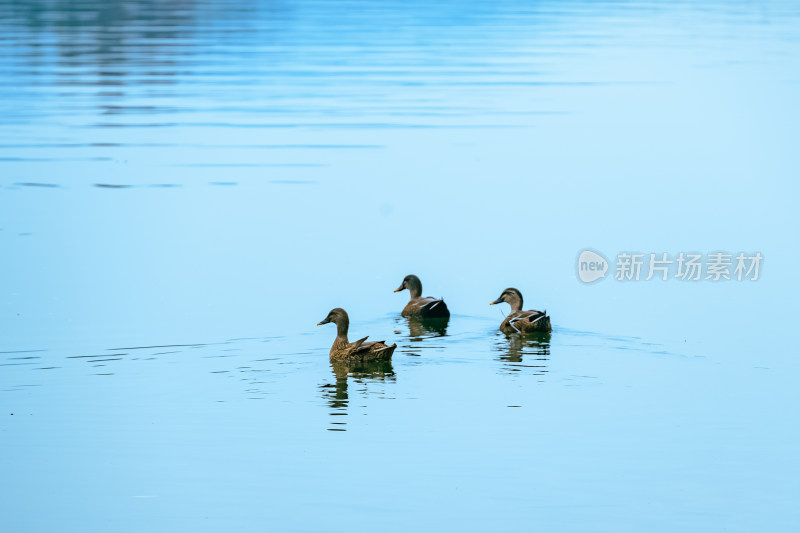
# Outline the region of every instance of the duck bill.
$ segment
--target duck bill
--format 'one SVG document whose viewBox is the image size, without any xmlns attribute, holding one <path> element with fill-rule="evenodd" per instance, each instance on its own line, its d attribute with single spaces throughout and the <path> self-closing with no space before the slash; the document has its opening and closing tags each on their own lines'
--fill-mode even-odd
<svg viewBox="0 0 800 533">
<path fill-rule="evenodd" d="M 503 302 L 502 298 L 498 298 L 498 299 L 490 303 L 489 305 L 494 305 L 499 304 Z"/>
<path fill-rule="evenodd" d="M 405 289 L 402 286 L 398 288 L 393 291 L 394 293 L 399 292 Z"/>
<path fill-rule="evenodd" d="M 326 324 L 330 322 L 331 321 L 327 318 L 318 323 L 317 326 Z"/>
</svg>

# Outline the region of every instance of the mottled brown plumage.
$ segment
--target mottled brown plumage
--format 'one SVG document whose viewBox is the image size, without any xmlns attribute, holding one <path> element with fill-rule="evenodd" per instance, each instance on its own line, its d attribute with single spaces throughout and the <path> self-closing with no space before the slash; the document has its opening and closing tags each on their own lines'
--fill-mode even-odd
<svg viewBox="0 0 800 533">
<path fill-rule="evenodd" d="M 551 327 L 550 318 L 545 311 L 532 310 L 526 311 L 522 311 L 523 299 L 520 291 L 514 288 L 506 288 L 498 299 L 489 304 L 493 305 L 505 302 L 511 306 L 511 312 L 501 324 L 499 329 L 505 333 L 516 333 L 523 334 L 541 332 L 551 332 Z"/>
<path fill-rule="evenodd" d="M 443 299 L 437 299 L 430 297 L 421 297 L 422 289 L 422 283 L 416 275 L 408 275 L 404 279 L 400 287 L 393 292 L 397 292 L 408 289 L 410 293 L 410 300 L 403 310 L 401 315 L 405 317 L 432 318 L 448 318 L 450 313 Z"/>
<path fill-rule="evenodd" d="M 330 361 L 366 362 L 375 361 L 389 361 L 397 345 L 386 346 L 385 341 L 365 342 L 368 336 L 351 343 L 348 340 L 349 318 L 345 310 L 340 308 L 334 308 L 323 321 L 319 322 L 318 325 L 326 324 L 333 321 L 337 326 L 337 336 L 330 350 Z"/>
</svg>

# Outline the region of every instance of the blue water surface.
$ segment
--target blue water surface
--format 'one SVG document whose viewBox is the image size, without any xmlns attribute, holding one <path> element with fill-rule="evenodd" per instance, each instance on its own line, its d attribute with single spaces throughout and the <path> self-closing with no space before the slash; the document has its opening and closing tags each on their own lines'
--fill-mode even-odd
<svg viewBox="0 0 800 533">
<path fill-rule="evenodd" d="M 0 0 L 0 473 L 0 532 L 298 531 L 797 532 L 800 488 L 796 326 L 799 150 L 800 5 L 786 0 L 670 2 L 643 1 L 291 1 L 69 2 Z M 615 281 L 613 261 L 622 252 L 763 254 L 758 281 Z M 391 366 L 332 366 L 328 360 L 334 326 L 315 326 L 334 306 L 348 309 L 353 340 L 365 336 L 398 344 Z M 488 306 L 509 285 L 522 290 L 527 308 L 548 309 L 555 329 L 550 337 L 522 339 L 497 332 L 508 306 Z M 445 327 L 427 329 L 398 316 L 409 294 L 392 292 L 409 272 L 421 277 L 426 295 L 444 297 L 453 314 Z M 586 247 L 604 253 L 612 264 L 606 279 L 586 285 L 576 276 L 576 257 Z"/>
</svg>

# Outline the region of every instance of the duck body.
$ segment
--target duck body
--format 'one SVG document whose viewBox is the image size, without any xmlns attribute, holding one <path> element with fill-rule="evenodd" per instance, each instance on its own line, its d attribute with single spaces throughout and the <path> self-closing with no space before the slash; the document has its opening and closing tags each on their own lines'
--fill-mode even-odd
<svg viewBox="0 0 800 533">
<path fill-rule="evenodd" d="M 389 346 L 383 341 L 365 342 L 368 336 L 352 343 L 348 342 L 346 338 L 342 339 L 337 336 L 330 351 L 330 360 L 334 362 L 367 362 L 390 361 L 397 344 Z"/>
<path fill-rule="evenodd" d="M 348 341 L 349 317 L 344 309 L 336 308 L 329 312 L 328 316 L 317 325 L 326 324 L 333 321 L 337 326 L 337 335 L 330 351 L 330 360 L 338 362 L 363 362 L 390 361 L 397 344 L 389 346 L 383 341 L 366 342 L 367 336 L 352 343 Z"/>
<path fill-rule="evenodd" d="M 412 317 L 425 319 L 430 318 L 450 318 L 450 313 L 443 299 L 438 299 L 431 297 L 421 297 L 422 289 L 422 284 L 418 277 L 414 275 L 408 275 L 404 279 L 400 287 L 393 292 L 397 292 L 408 289 L 410 293 L 410 300 L 400 314 L 404 317 Z"/>
<path fill-rule="evenodd" d="M 499 328 L 503 332 L 509 334 L 517 333 L 522 334 L 545 332 L 550 332 L 552 329 L 549 316 L 544 312 L 536 310 L 530 310 L 528 311 L 521 311 L 513 312 L 504 319 Z"/>
<path fill-rule="evenodd" d="M 443 299 L 436 299 L 432 297 L 421 297 L 411 299 L 404 308 L 400 314 L 404 317 L 429 318 L 449 318 L 450 313 Z"/>
<path fill-rule="evenodd" d="M 550 318 L 545 311 L 532 310 L 522 311 L 523 299 L 520 291 L 514 288 L 509 288 L 504 290 L 500 297 L 489 305 L 493 305 L 505 302 L 511 306 L 512 312 L 504 319 L 499 328 L 503 332 L 509 334 L 525 334 L 547 332 L 552 332 Z"/>
</svg>

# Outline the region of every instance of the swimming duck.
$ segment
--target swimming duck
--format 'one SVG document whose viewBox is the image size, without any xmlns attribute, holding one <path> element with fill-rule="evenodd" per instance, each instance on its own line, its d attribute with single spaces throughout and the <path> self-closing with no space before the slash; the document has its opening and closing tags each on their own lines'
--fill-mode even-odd
<svg viewBox="0 0 800 533">
<path fill-rule="evenodd" d="M 422 283 L 416 275 L 408 275 L 404 279 L 400 287 L 393 291 L 398 292 L 408 288 L 410 294 L 410 299 L 400 315 L 406 317 L 435 318 L 447 318 L 451 315 L 445 303 L 442 299 L 437 299 L 430 297 L 421 297 L 422 289 Z"/>
<path fill-rule="evenodd" d="M 322 325 L 332 322 L 337 325 L 337 336 L 330 351 L 330 361 L 356 361 L 360 362 L 377 361 L 389 361 L 397 345 L 386 346 L 385 341 L 366 342 L 367 336 L 352 343 L 348 341 L 349 318 L 347 312 L 340 308 L 333 308 L 325 319 L 317 324 Z"/>
<path fill-rule="evenodd" d="M 511 312 L 501 324 L 499 329 L 505 333 L 519 333 L 524 334 L 538 332 L 549 332 L 552 330 L 549 316 L 543 311 L 534 310 L 522 311 L 523 298 L 519 290 L 512 288 L 507 288 L 502 293 L 498 299 L 489 304 L 493 305 L 505 302 L 511 306 Z"/>
</svg>

